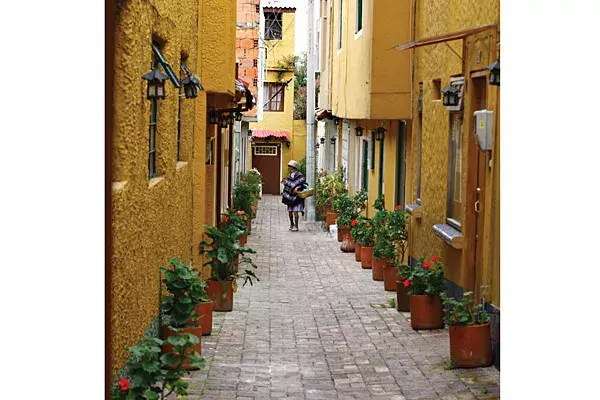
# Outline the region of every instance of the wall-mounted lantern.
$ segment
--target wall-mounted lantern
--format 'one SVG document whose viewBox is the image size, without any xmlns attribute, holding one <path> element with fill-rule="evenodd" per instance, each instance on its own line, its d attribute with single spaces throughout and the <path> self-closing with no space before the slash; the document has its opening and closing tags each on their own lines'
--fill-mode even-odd
<svg viewBox="0 0 600 400">
<path fill-rule="evenodd" d="M 208 123 L 213 125 L 218 123 L 218 114 L 216 110 L 210 110 L 208 114 Z"/>
<path fill-rule="evenodd" d="M 153 70 L 143 75 L 142 78 L 148 81 L 147 92 L 147 99 L 152 100 L 165 99 L 165 90 L 164 83 L 168 76 L 160 71 L 156 67 Z"/>
<path fill-rule="evenodd" d="M 321 137 L 320 139 L 320 143 L 323 144 L 325 143 L 325 137 Z"/>
<path fill-rule="evenodd" d="M 247 133 L 248 137 L 252 137 L 252 130 L 248 130 Z"/>
<path fill-rule="evenodd" d="M 191 99 L 198 97 L 198 90 L 203 90 L 203 88 L 198 77 L 192 74 L 190 74 L 180 82 L 184 85 L 184 91 L 186 98 Z"/>
<path fill-rule="evenodd" d="M 228 121 L 228 117 L 224 115 L 221 115 L 219 118 L 219 124 L 220 128 L 227 128 L 229 124 Z"/>
<path fill-rule="evenodd" d="M 242 121 L 243 115 L 241 113 L 237 112 L 235 115 L 235 121 L 239 121 L 238 122 Z"/>
<path fill-rule="evenodd" d="M 319 142 L 316 142 L 315 145 L 315 149 L 318 149 L 319 147 Z"/>
<path fill-rule="evenodd" d="M 334 145 L 335 145 L 337 137 L 336 139 L 336 136 L 332 136 L 330 139 L 331 144 Z"/>
<path fill-rule="evenodd" d="M 234 115 L 232 114 L 228 114 L 227 117 L 227 123 L 228 125 L 232 125 L 234 120 Z"/>
<path fill-rule="evenodd" d="M 378 127 L 373 131 L 375 138 L 375 140 L 380 141 L 384 140 L 386 129 L 382 127 Z"/>
<path fill-rule="evenodd" d="M 356 126 L 358 127 L 355 127 L 355 134 L 357 137 L 361 137 L 363 134 L 364 128 L 360 126 Z"/>
<path fill-rule="evenodd" d="M 488 66 L 489 71 L 490 69 L 489 82 L 491 85 L 500 86 L 500 60 L 498 60 Z"/>
<path fill-rule="evenodd" d="M 441 90 L 441 91 L 443 95 L 443 105 L 446 106 L 457 106 L 459 103 L 459 90 L 453 85 L 449 85 L 449 86 Z"/>
<path fill-rule="evenodd" d="M 336 126 L 340 124 L 339 123 L 340 119 L 336 117 L 334 117 L 334 123 Z"/>
<path fill-rule="evenodd" d="M 286 146 L 289 148 L 291 146 L 291 142 L 289 141 L 290 140 L 286 141 Z"/>
</svg>

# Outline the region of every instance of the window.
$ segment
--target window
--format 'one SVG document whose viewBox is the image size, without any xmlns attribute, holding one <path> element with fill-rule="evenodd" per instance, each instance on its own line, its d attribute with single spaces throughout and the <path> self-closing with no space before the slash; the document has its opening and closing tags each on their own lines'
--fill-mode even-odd
<svg viewBox="0 0 600 400">
<path fill-rule="evenodd" d="M 356 0 L 356 28 L 355 33 L 357 33 L 361 31 L 363 26 L 363 1 L 361 0 Z"/>
<path fill-rule="evenodd" d="M 257 78 L 253 78 L 253 86 L 256 87 L 257 87 L 258 83 L 258 79 Z"/>
<path fill-rule="evenodd" d="M 277 146 L 267 146 L 263 145 L 265 146 L 253 146 L 254 150 L 254 155 L 273 156 L 277 156 Z"/>
<path fill-rule="evenodd" d="M 384 140 L 380 141 L 379 152 L 379 173 L 378 192 L 378 196 L 382 196 L 384 188 Z"/>
<path fill-rule="evenodd" d="M 374 134 L 375 133 L 371 132 L 370 139 L 370 147 L 371 151 L 370 156 L 369 169 L 373 171 L 375 170 L 375 139 Z"/>
<path fill-rule="evenodd" d="M 339 13 L 338 22 L 338 50 L 342 50 L 342 31 L 343 25 L 342 20 L 343 0 L 339 0 L 339 4 L 338 15 Z"/>
<path fill-rule="evenodd" d="M 432 99 L 435 100 L 440 100 L 441 98 L 441 79 L 434 79 L 432 82 L 433 86 L 432 91 L 433 89 L 432 95 Z"/>
<path fill-rule="evenodd" d="M 369 159 L 368 161 L 369 153 L 369 141 L 367 140 L 362 140 L 363 146 L 362 170 L 362 189 L 366 191 L 368 191 L 368 167 Z"/>
<path fill-rule="evenodd" d="M 260 13 L 260 6 L 261 5 L 257 4 L 255 5 L 256 9 L 255 7 L 256 10 L 256 13 Z"/>
<path fill-rule="evenodd" d="M 263 93 L 265 101 L 264 106 L 264 111 L 277 111 L 279 112 L 284 111 L 284 85 L 279 83 L 271 82 L 264 82 Z"/>
<path fill-rule="evenodd" d="M 282 13 L 276 12 L 265 12 L 265 40 L 282 40 Z"/>
<path fill-rule="evenodd" d="M 258 59 L 253 59 L 253 67 L 258 67 Z"/>
<path fill-rule="evenodd" d="M 253 46 L 254 48 L 258 48 L 259 46 L 259 41 L 258 39 L 254 39 L 253 42 Z"/>
<path fill-rule="evenodd" d="M 463 130 L 463 113 L 450 113 L 450 141 L 449 168 L 447 202 L 447 223 L 455 228 L 460 230 L 461 225 L 462 197 L 462 152 Z"/>
<path fill-rule="evenodd" d="M 418 145 L 417 152 L 417 173 L 416 194 L 416 203 L 421 205 L 421 188 L 422 166 L 422 112 L 418 112 L 418 116 L 417 147 Z"/>
</svg>

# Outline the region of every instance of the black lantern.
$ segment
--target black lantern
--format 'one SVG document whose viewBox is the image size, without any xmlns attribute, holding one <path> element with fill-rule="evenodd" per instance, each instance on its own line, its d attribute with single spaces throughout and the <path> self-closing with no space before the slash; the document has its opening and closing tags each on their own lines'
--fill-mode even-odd
<svg viewBox="0 0 600 400">
<path fill-rule="evenodd" d="M 336 142 L 336 138 L 337 140 L 336 136 L 332 136 L 330 139 L 331 144 L 335 144 Z"/>
<path fill-rule="evenodd" d="M 228 123 L 228 117 L 224 115 L 223 115 L 219 117 L 219 124 L 220 128 L 227 128 L 229 124 Z"/>
<path fill-rule="evenodd" d="M 153 70 L 149 72 L 142 76 L 142 78 L 148 81 L 147 92 L 147 99 L 152 100 L 165 98 L 165 92 L 164 83 L 168 76 L 160 71 L 156 67 Z"/>
<path fill-rule="evenodd" d="M 252 130 L 249 130 L 247 131 L 248 137 L 252 137 Z"/>
<path fill-rule="evenodd" d="M 334 123 L 336 126 L 340 124 L 339 123 L 340 119 L 336 117 L 334 117 Z"/>
<path fill-rule="evenodd" d="M 489 82 L 491 85 L 500 86 L 500 60 L 498 60 L 488 66 L 489 71 L 490 69 Z"/>
<path fill-rule="evenodd" d="M 242 120 L 243 115 L 241 113 L 237 112 L 235 115 L 235 120 L 239 122 L 239 121 L 243 121 Z"/>
<path fill-rule="evenodd" d="M 291 144 L 292 143 L 288 140 L 287 142 L 286 140 L 286 146 L 289 148 Z"/>
<path fill-rule="evenodd" d="M 232 114 L 228 114 L 227 117 L 227 124 L 229 125 L 233 124 L 234 119 L 234 115 Z"/>
<path fill-rule="evenodd" d="M 455 86 L 451 85 L 441 90 L 442 94 L 443 92 L 443 105 L 446 106 L 457 106 L 459 103 L 459 91 Z"/>
<path fill-rule="evenodd" d="M 325 137 L 321 137 L 320 140 L 321 144 L 324 144 L 325 142 Z"/>
<path fill-rule="evenodd" d="M 387 131 L 386 129 L 382 127 L 379 127 L 374 130 L 375 140 L 380 141 L 384 140 L 385 132 Z"/>
<path fill-rule="evenodd" d="M 203 90 L 203 88 L 198 77 L 192 74 L 190 74 L 180 82 L 183 84 L 186 98 L 191 99 L 198 97 L 198 90 Z"/>
<path fill-rule="evenodd" d="M 359 137 L 363 135 L 363 132 L 364 128 L 360 126 L 357 126 L 355 129 L 355 134 L 358 138 Z"/>
<path fill-rule="evenodd" d="M 217 114 L 216 110 L 210 110 L 208 113 L 208 123 L 213 125 L 218 123 L 218 112 Z"/>
</svg>

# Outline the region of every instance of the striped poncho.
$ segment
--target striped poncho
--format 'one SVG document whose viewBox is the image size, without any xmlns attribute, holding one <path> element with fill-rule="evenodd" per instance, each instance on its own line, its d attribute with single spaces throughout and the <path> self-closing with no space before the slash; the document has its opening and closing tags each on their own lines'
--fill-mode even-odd
<svg viewBox="0 0 600 400">
<path fill-rule="evenodd" d="M 305 178 L 299 171 L 295 170 L 285 179 L 284 184 L 282 199 L 283 203 L 289 206 L 294 206 L 303 202 L 304 200 L 293 193 L 294 189 L 298 187 L 301 191 L 306 184 Z"/>
</svg>

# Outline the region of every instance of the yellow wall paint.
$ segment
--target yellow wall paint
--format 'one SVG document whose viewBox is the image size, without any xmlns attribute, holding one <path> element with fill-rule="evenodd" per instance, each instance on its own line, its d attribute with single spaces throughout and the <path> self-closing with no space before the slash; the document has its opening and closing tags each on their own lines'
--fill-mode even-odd
<svg viewBox="0 0 600 400">
<path fill-rule="evenodd" d="M 148 183 L 148 123 L 150 119 L 150 103 L 146 98 L 146 83 L 140 77 L 150 70 L 152 51 L 151 46 L 153 33 L 165 42 L 163 54 L 178 75 L 181 52 L 188 54 L 188 65 L 195 69 L 197 61 L 197 21 L 198 3 L 191 0 L 183 0 L 176 3 L 165 0 L 156 0 L 152 4 L 137 0 L 122 4 L 115 32 L 115 49 L 114 124 L 112 223 L 113 246 L 111 255 L 112 295 L 110 340 L 112 348 L 109 360 L 113 374 L 123 365 L 128 356 L 125 347 L 135 344 L 158 314 L 161 292 L 159 265 L 166 265 L 173 255 L 189 263 L 191 256 L 192 230 L 192 148 L 195 118 L 193 101 L 182 99 L 181 125 L 183 162 L 177 163 L 177 129 L 178 91 L 170 82 L 166 82 L 166 99 L 159 102 L 157 141 L 157 171 L 160 178 Z"/>
<path fill-rule="evenodd" d="M 235 49 L 237 5 L 235 0 L 200 0 L 202 7 L 202 16 L 200 25 L 202 29 L 202 49 L 201 53 L 202 63 L 202 69 L 199 75 L 206 92 L 213 92 L 234 94 L 235 86 L 235 66 L 236 60 Z"/>
<path fill-rule="evenodd" d="M 266 40 L 265 43 L 268 49 L 267 68 L 270 69 L 277 68 L 279 62 L 295 54 L 295 13 L 289 12 L 282 12 L 282 40 Z"/>
</svg>

